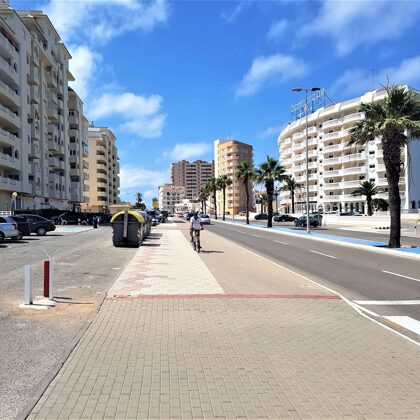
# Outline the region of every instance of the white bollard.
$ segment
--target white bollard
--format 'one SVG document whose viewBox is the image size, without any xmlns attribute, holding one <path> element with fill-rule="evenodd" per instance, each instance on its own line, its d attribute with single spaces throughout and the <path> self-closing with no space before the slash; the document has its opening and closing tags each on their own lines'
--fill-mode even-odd
<svg viewBox="0 0 420 420">
<path fill-rule="evenodd" d="M 54 277 L 54 260 L 52 259 L 50 260 L 49 271 L 49 300 L 53 300 L 53 295 Z"/>
<path fill-rule="evenodd" d="M 32 277 L 32 268 L 29 264 L 24 267 L 25 285 L 25 305 L 29 305 L 33 304 L 33 298 Z"/>
</svg>

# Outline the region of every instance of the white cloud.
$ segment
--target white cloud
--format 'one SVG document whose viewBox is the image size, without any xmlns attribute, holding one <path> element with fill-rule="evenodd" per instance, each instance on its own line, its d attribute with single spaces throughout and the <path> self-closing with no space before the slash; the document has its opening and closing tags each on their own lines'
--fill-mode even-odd
<svg viewBox="0 0 420 420">
<path fill-rule="evenodd" d="M 348 54 L 357 47 L 376 44 L 381 41 L 396 39 L 417 22 L 420 16 L 420 1 L 370 0 L 355 0 L 351 1 L 335 0 L 323 0 L 318 15 L 304 26 L 300 35 L 307 36 L 319 35 L 328 37 L 334 40 L 338 55 L 342 56 Z"/>
<path fill-rule="evenodd" d="M 405 59 L 398 65 L 394 67 L 389 67 L 377 72 L 373 75 L 371 71 L 358 69 L 348 70 L 332 85 L 332 92 L 336 94 L 347 95 L 361 94 L 366 91 L 373 89 L 373 82 L 372 75 L 374 77 L 375 89 L 381 85 L 388 85 L 388 79 L 390 84 L 402 84 L 415 85 L 420 83 L 420 55 Z"/>
<path fill-rule="evenodd" d="M 277 138 L 281 131 L 285 126 L 287 124 L 282 124 L 284 125 L 272 126 L 268 127 L 259 133 L 257 134 L 257 138 L 262 139 L 271 138 L 275 137 L 277 140 Z"/>
<path fill-rule="evenodd" d="M 72 56 L 70 63 L 70 70 L 76 79 L 74 82 L 70 82 L 70 86 L 75 90 L 82 99 L 87 98 L 89 93 L 94 76 L 99 71 L 99 65 L 102 60 L 102 56 L 98 53 L 95 52 L 85 45 L 81 45 L 77 46 L 69 46 L 69 50 Z"/>
<path fill-rule="evenodd" d="M 126 121 L 118 127 L 122 130 L 144 138 L 155 138 L 161 136 L 166 116 L 161 113 L 161 105 L 163 98 L 158 95 L 145 96 L 141 95 L 136 95 L 130 92 L 126 92 L 121 94 L 104 93 L 98 98 L 93 100 L 90 105 L 90 116 L 94 119 L 99 119 L 114 116 L 116 116 Z"/>
<path fill-rule="evenodd" d="M 150 191 L 156 191 L 158 186 L 168 182 L 170 176 L 169 171 L 156 171 L 142 168 L 137 166 L 131 165 L 122 165 L 120 172 L 120 176 L 121 190 L 124 191 L 136 189 L 140 191 L 145 190 Z"/>
<path fill-rule="evenodd" d="M 249 96 L 254 94 L 266 84 L 279 84 L 291 79 L 301 77 L 306 74 L 308 70 L 306 64 L 300 59 L 289 55 L 277 54 L 275 55 L 258 57 L 254 59 L 250 69 L 243 79 L 236 92 L 236 96 Z"/>
<path fill-rule="evenodd" d="M 287 20 L 285 19 L 281 19 L 281 20 L 272 25 L 266 37 L 270 40 L 277 40 L 280 36 L 285 30 L 287 26 Z"/>
<path fill-rule="evenodd" d="M 249 1 L 240 1 L 236 6 L 233 11 L 229 12 L 224 12 L 221 16 L 222 19 L 229 23 L 233 23 L 240 14 L 250 3 Z"/>
<path fill-rule="evenodd" d="M 170 157 L 174 160 L 179 160 L 195 158 L 200 157 L 211 150 L 211 145 L 207 143 L 201 142 L 196 143 L 190 143 L 176 144 L 170 153 Z"/>
</svg>

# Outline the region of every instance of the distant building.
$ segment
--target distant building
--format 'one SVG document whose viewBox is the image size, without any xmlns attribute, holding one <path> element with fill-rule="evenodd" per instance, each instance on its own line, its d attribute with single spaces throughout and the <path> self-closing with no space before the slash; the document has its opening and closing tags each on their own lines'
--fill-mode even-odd
<svg viewBox="0 0 420 420">
<path fill-rule="evenodd" d="M 200 188 L 206 185 L 208 181 L 214 174 L 214 161 L 208 162 L 199 160 L 191 162 L 183 160 L 172 164 L 171 165 L 171 184 L 175 186 L 180 186 L 185 187 L 185 198 L 192 201 L 196 201 Z"/>
<path fill-rule="evenodd" d="M 160 210 L 165 210 L 171 213 L 175 213 L 175 206 L 180 203 L 185 199 L 185 187 L 181 186 L 175 186 L 170 184 L 166 184 L 159 187 L 158 191 L 159 207 Z"/>
<path fill-rule="evenodd" d="M 231 186 L 227 187 L 226 192 L 226 211 L 232 214 L 237 214 L 241 211 L 246 211 L 246 195 L 245 188 L 242 181 L 236 181 L 236 167 L 245 161 L 253 162 L 253 146 L 236 140 L 225 140 L 219 139 L 214 141 L 214 151 L 215 173 L 216 178 L 221 175 L 226 174 L 233 182 Z M 222 213 L 222 207 L 223 203 L 222 192 L 218 190 L 217 195 L 217 206 L 218 213 Z M 253 207 L 252 183 L 250 183 L 249 188 L 250 201 L 249 206 Z M 210 202 L 213 205 L 212 199 Z"/>
</svg>

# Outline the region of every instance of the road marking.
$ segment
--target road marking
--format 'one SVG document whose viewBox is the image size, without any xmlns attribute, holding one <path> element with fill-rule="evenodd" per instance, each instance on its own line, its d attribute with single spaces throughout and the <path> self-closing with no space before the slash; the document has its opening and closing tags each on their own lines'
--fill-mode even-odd
<svg viewBox="0 0 420 420">
<path fill-rule="evenodd" d="M 255 237 L 262 238 L 262 236 L 254 234 L 250 234 L 250 235 Z"/>
<path fill-rule="evenodd" d="M 419 335 L 420 335 L 420 321 L 418 321 L 410 317 L 406 316 L 385 316 L 384 318 L 413 332 Z"/>
<path fill-rule="evenodd" d="M 326 254 L 312 250 L 309 250 L 310 252 L 325 256 L 331 258 L 336 259 L 337 257 Z"/>
<path fill-rule="evenodd" d="M 420 300 L 396 300 L 394 301 L 353 301 L 356 303 L 362 305 L 380 305 L 384 306 L 397 305 L 420 305 Z"/>
<path fill-rule="evenodd" d="M 274 242 L 286 245 L 288 244 L 285 242 L 280 241 L 276 240 L 274 240 Z"/>
<path fill-rule="evenodd" d="M 394 275 L 399 277 L 406 278 L 410 280 L 412 280 L 420 282 L 420 279 L 415 278 L 403 275 L 397 273 L 391 272 L 384 270 L 382 270 L 382 272 Z"/>
</svg>

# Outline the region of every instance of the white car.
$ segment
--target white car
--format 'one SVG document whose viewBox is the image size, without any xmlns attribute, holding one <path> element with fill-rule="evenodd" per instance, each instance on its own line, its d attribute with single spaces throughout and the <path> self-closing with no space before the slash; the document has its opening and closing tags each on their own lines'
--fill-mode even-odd
<svg viewBox="0 0 420 420">
<path fill-rule="evenodd" d="M 209 215 L 203 214 L 202 213 L 199 217 L 201 218 L 203 224 L 210 224 L 210 219 Z"/>
<path fill-rule="evenodd" d="M 14 220 L 7 216 L 0 216 L 0 243 L 1 241 L 2 243 L 5 238 L 15 238 L 19 237 L 20 233 Z"/>
</svg>

